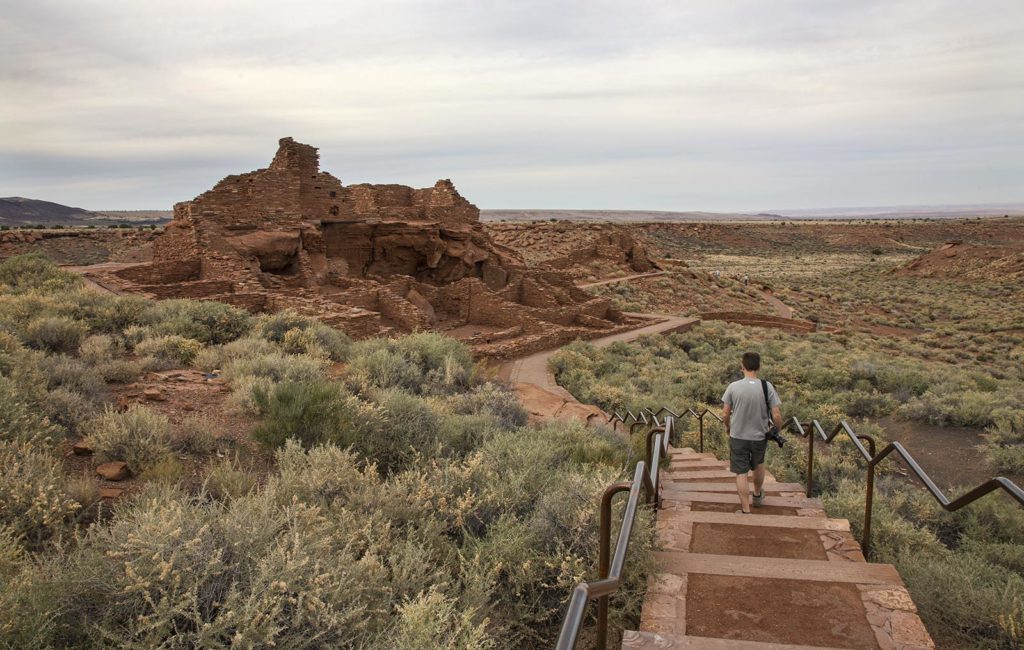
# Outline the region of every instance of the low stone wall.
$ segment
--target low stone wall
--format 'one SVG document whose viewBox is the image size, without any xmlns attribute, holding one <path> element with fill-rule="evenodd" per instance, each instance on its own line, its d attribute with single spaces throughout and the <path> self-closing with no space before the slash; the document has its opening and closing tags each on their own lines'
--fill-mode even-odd
<svg viewBox="0 0 1024 650">
<path fill-rule="evenodd" d="M 817 330 L 817 325 L 812 322 L 775 316 L 745 312 L 719 311 L 721 312 L 705 312 L 700 315 L 701 320 L 719 320 L 749 326 L 765 327 L 785 330 L 797 333 L 809 333 Z"/>
</svg>

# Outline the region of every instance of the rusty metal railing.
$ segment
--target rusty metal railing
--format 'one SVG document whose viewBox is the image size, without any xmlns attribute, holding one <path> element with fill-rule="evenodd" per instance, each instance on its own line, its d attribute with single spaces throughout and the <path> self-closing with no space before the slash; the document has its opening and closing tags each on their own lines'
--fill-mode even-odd
<svg viewBox="0 0 1024 650">
<path fill-rule="evenodd" d="M 867 462 L 867 473 L 864 521 L 862 531 L 861 547 L 866 556 L 870 553 L 876 467 L 894 452 L 900 457 L 945 511 L 952 512 L 970 504 L 991 492 L 1001 489 L 1024 507 L 1024 490 L 1005 477 L 994 477 L 952 501 L 940 489 L 900 442 L 892 442 L 876 454 L 876 442 L 871 436 L 856 433 L 844 419 L 827 435 L 818 420 L 813 420 L 808 430 L 794 417 L 788 420 L 785 427 L 808 439 L 806 494 L 810 498 L 813 493 L 813 468 L 815 441 L 819 439 L 826 444 L 830 443 L 841 434 L 848 436 L 861 456 Z"/>
<path fill-rule="evenodd" d="M 589 600 L 597 600 L 598 609 L 596 638 L 598 650 L 604 650 L 607 646 L 609 597 L 621 587 L 624 565 L 635 519 L 640 503 L 640 494 L 644 492 L 646 504 L 656 509 L 660 506 L 659 488 L 661 459 L 668 454 L 674 421 L 672 417 L 665 417 L 663 421 L 655 413 L 638 415 L 630 413 L 627 417 L 635 422 L 654 424 L 648 435 L 645 460 L 637 463 L 632 481 L 613 483 L 606 488 L 602 496 L 600 510 L 598 580 L 579 583 L 573 591 L 556 646 L 556 650 L 571 650 L 575 646 L 583 624 Z M 629 492 L 613 557 L 610 550 L 612 506 L 612 497 L 625 490 Z M 625 418 L 614 414 L 609 422 L 614 420 L 626 422 Z"/>
<path fill-rule="evenodd" d="M 667 413 L 677 420 L 681 420 L 685 416 L 691 416 L 698 421 L 699 452 L 704 453 L 705 416 L 710 415 L 720 423 L 724 423 L 723 418 L 717 414 L 705 407 L 699 412 L 690 407 L 678 413 L 667 407 L 662 406 L 656 411 L 649 407 L 645 407 L 635 414 L 629 410 L 624 411 L 624 414 L 617 411 L 610 416 L 608 422 L 613 424 L 613 428 L 619 422 L 630 424 L 630 435 L 634 432 L 635 427 L 647 425 L 651 422 L 658 426 L 658 416 Z"/>
</svg>

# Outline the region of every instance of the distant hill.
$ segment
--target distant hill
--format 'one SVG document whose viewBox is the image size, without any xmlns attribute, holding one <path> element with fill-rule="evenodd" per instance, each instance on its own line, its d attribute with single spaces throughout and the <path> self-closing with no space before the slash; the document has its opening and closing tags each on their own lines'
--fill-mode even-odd
<svg viewBox="0 0 1024 650">
<path fill-rule="evenodd" d="M 81 208 L 67 206 L 47 201 L 17 197 L 0 198 L 0 223 L 7 225 L 31 225 L 35 224 L 50 225 L 69 225 L 77 223 L 85 223 L 86 218 L 93 214 Z"/>
<path fill-rule="evenodd" d="M 0 225 L 9 226 L 70 226 L 105 225 L 127 223 L 137 225 L 161 224 L 169 221 L 172 215 L 171 211 L 142 210 L 130 211 L 91 211 L 76 207 L 72 207 L 52 202 L 21 197 L 0 198 Z"/>
</svg>

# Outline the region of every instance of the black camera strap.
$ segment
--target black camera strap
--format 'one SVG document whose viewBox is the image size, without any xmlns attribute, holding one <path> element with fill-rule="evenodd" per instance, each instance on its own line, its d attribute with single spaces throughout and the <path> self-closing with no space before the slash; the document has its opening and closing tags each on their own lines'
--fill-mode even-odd
<svg viewBox="0 0 1024 650">
<path fill-rule="evenodd" d="M 769 431 L 773 425 L 772 420 L 771 410 L 767 383 L 765 379 L 760 379 L 764 396 L 767 417 L 769 421 Z"/>
</svg>

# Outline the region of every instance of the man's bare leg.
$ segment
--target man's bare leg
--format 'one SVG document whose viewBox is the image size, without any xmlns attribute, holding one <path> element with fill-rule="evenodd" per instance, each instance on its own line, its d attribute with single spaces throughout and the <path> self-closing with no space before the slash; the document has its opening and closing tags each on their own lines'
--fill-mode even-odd
<svg viewBox="0 0 1024 650">
<path fill-rule="evenodd" d="M 744 512 L 751 512 L 748 478 L 746 473 L 736 475 L 736 484 L 741 506 L 741 510 Z M 760 467 L 762 471 L 762 483 L 763 481 L 763 465 Z"/>
<path fill-rule="evenodd" d="M 765 464 L 763 463 L 755 468 L 753 473 L 754 479 L 754 493 L 763 496 L 763 487 L 765 480 Z"/>
</svg>

